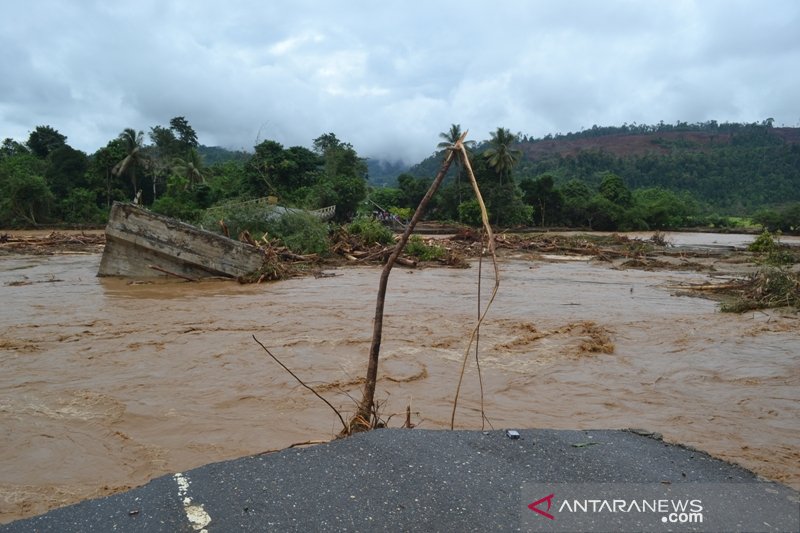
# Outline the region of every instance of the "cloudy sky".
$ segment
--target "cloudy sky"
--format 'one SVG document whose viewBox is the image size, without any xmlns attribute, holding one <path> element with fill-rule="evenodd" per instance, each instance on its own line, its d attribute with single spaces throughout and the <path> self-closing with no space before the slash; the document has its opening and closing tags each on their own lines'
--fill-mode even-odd
<svg viewBox="0 0 800 533">
<path fill-rule="evenodd" d="M 128 126 L 147 133 L 153 125 L 167 125 L 171 117 L 185 116 L 203 144 L 250 150 L 257 139 L 310 147 L 313 139 L 327 131 L 352 144 L 362 156 L 415 162 L 434 151 L 439 133 L 458 123 L 479 141 L 499 126 L 537 137 L 598 126 L 705 120 L 752 122 L 774 117 L 776 125 L 800 126 L 800 3 L 796 0 L 566 0 L 428 1 L 138 0 L 131 2 L 76 0 L 3 0 L 0 6 L 0 137 L 24 141 L 36 125 L 50 125 L 68 137 L 68 144 L 92 154 Z"/>
</svg>

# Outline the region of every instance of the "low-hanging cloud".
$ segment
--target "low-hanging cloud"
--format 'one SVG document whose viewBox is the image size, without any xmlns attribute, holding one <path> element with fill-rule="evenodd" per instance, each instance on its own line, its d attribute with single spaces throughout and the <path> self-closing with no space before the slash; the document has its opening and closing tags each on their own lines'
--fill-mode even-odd
<svg viewBox="0 0 800 533">
<path fill-rule="evenodd" d="M 459 123 L 479 141 L 500 125 L 535 137 L 600 125 L 714 120 L 754 122 L 773 117 L 777 125 L 797 126 L 800 121 L 796 100 L 800 87 L 800 36 L 800 5 L 793 0 L 757 1 L 680 0 L 673 2 L 590 1 L 550 2 L 504 1 L 495 4 L 447 1 L 426 4 L 354 2 L 338 5 L 320 2 L 234 0 L 225 4 L 207 1 L 141 1 L 133 4 L 31 0 L 6 2 L 0 28 L 0 136 L 24 141 L 36 125 L 49 124 L 67 136 L 71 146 L 93 153 L 127 127 L 145 130 L 184 115 L 198 132 L 200 143 L 249 150 L 257 140 L 273 139 L 286 145 L 309 146 L 320 133 L 333 132 L 365 156 L 412 162 L 430 154 L 451 123 Z"/>
</svg>

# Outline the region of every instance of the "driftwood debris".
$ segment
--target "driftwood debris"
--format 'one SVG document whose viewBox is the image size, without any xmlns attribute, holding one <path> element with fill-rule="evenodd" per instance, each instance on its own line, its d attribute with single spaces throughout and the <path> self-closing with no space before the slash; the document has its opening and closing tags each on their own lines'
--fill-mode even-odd
<svg viewBox="0 0 800 533">
<path fill-rule="evenodd" d="M 667 287 L 671 289 L 676 289 L 696 291 L 715 291 L 737 289 L 741 289 L 745 287 L 746 283 L 742 281 L 728 283 L 706 284 L 673 285 Z"/>
<path fill-rule="evenodd" d="M 366 245 L 349 236 L 340 233 L 334 237 L 335 241 L 332 247 L 332 252 L 350 262 L 368 263 L 377 262 L 386 264 L 396 247 L 388 247 L 380 244 Z M 414 268 L 418 266 L 418 261 L 410 257 L 405 257 L 401 255 L 396 258 L 395 262 L 400 265 L 405 267 Z"/>
<path fill-rule="evenodd" d="M 745 278 L 727 283 L 722 283 L 698 285 L 688 285 L 673 287 L 685 290 L 712 294 L 718 299 L 722 301 L 721 312 L 741 312 L 771 308 L 785 308 L 790 311 L 800 312 L 800 272 L 793 271 L 773 266 L 763 266 Z"/>
<path fill-rule="evenodd" d="M 62 253 L 95 253 L 102 248 L 105 243 L 105 236 L 101 233 L 66 233 L 54 231 L 46 235 L 14 235 L 6 233 L 0 234 L 0 254 L 7 253 L 37 255 L 52 255 Z"/>
</svg>

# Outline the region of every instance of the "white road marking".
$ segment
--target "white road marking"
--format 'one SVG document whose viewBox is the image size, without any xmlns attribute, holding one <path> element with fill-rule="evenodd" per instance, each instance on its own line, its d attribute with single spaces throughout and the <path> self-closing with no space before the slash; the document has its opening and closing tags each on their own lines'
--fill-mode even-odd
<svg viewBox="0 0 800 533">
<path fill-rule="evenodd" d="M 211 521 L 211 517 L 204 509 L 203 504 L 194 504 L 191 498 L 188 494 L 189 484 L 189 480 L 181 473 L 177 473 L 173 474 L 178 486 L 178 494 L 182 501 L 187 518 L 193 528 L 201 533 L 208 533 L 205 528 Z"/>
</svg>

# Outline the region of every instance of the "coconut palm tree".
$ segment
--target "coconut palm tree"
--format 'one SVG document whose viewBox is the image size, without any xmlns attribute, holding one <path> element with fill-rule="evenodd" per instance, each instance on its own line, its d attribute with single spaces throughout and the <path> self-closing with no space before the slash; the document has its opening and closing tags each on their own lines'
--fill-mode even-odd
<svg viewBox="0 0 800 533">
<path fill-rule="evenodd" d="M 446 132 L 440 132 L 439 137 L 444 140 L 438 144 L 437 148 L 441 150 L 452 147 L 463 134 L 460 124 L 451 124 L 450 129 Z M 458 157 L 455 160 L 455 164 L 457 168 L 456 179 L 456 185 L 459 197 L 459 204 L 462 204 L 462 193 L 460 184 L 464 169 L 462 160 Z M 474 149 L 476 143 L 472 140 L 463 142 L 468 151 Z"/>
<path fill-rule="evenodd" d="M 489 142 L 490 147 L 484 152 L 484 157 L 486 157 L 489 165 L 495 170 L 500 178 L 500 186 L 503 182 L 503 178 L 510 178 L 511 172 L 513 168 L 519 160 L 522 154 L 521 150 L 512 148 L 512 145 L 518 142 L 518 136 L 512 133 L 506 128 L 498 127 L 496 131 L 491 133 L 491 138 Z"/>
<path fill-rule="evenodd" d="M 146 165 L 146 158 L 142 151 L 144 135 L 142 131 L 137 132 L 131 128 L 126 128 L 119 134 L 118 138 L 122 141 L 125 148 L 126 156 L 113 167 L 112 172 L 117 177 L 127 174 L 130 180 L 134 190 L 134 197 L 139 192 L 137 169 Z"/>
<path fill-rule="evenodd" d="M 186 158 L 177 158 L 174 162 L 173 171 L 177 174 L 186 179 L 187 187 L 200 183 L 205 183 L 205 170 L 203 166 L 202 158 L 195 148 L 190 148 Z"/>
<path fill-rule="evenodd" d="M 456 141 L 460 138 L 463 133 L 460 124 L 451 124 L 450 129 L 446 132 L 440 132 L 439 137 L 444 140 L 438 144 L 436 148 L 444 149 L 454 145 Z M 474 147 L 476 141 L 465 141 L 464 145 L 469 148 Z"/>
</svg>

